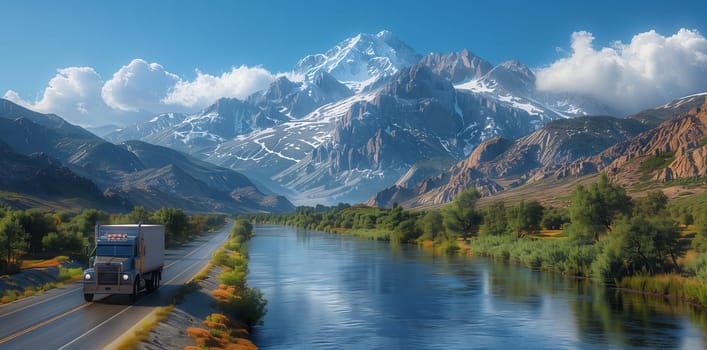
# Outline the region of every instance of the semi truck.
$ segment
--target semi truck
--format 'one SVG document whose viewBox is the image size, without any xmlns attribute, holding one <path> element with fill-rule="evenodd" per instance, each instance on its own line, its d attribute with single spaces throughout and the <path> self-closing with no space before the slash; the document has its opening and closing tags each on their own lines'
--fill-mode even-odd
<svg viewBox="0 0 707 350">
<path fill-rule="evenodd" d="M 88 302 L 93 300 L 95 294 L 128 294 L 131 301 L 135 300 L 142 289 L 150 291 L 159 288 L 164 264 L 165 229 L 162 225 L 127 224 L 123 225 L 101 225 L 97 223 L 95 227 L 95 247 L 89 255 L 89 268 L 84 271 L 83 278 L 84 299 Z"/>
</svg>

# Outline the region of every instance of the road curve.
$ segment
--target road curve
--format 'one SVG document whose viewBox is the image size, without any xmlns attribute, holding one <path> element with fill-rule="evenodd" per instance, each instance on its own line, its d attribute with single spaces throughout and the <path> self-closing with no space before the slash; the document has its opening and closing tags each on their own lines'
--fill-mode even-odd
<svg viewBox="0 0 707 350">
<path fill-rule="evenodd" d="M 225 227 L 216 233 L 205 236 L 174 250 L 166 250 L 165 265 L 160 288 L 152 293 L 142 292 L 136 302 L 130 303 L 127 295 L 108 296 L 96 295 L 96 302 L 84 302 L 81 281 L 51 290 L 45 293 L 0 306 L 0 349 L 96 349 L 103 348 L 119 337 L 156 308 L 170 305 L 180 286 L 192 279 L 211 259 L 213 252 L 225 242 L 233 223 L 229 221 Z"/>
</svg>

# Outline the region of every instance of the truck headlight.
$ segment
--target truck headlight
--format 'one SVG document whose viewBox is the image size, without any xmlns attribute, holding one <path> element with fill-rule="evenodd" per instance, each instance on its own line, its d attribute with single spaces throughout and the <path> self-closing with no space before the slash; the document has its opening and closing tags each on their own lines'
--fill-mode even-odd
<svg viewBox="0 0 707 350">
<path fill-rule="evenodd" d="M 90 273 L 86 273 L 84 276 L 84 279 L 87 280 L 91 280 L 92 277 Z"/>
<path fill-rule="evenodd" d="M 130 276 L 129 274 L 123 274 L 122 277 L 123 280 L 125 281 L 129 280 Z"/>
</svg>

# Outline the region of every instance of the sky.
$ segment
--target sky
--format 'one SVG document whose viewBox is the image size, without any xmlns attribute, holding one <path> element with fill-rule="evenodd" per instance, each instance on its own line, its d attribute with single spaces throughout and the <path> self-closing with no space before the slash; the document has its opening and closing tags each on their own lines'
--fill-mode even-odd
<svg viewBox="0 0 707 350">
<path fill-rule="evenodd" d="M 695 90 L 707 91 L 707 51 L 707 1 L 457 1 L 447 0 L 425 1 L 321 1 L 269 1 L 265 0 L 207 1 L 153 0 L 149 1 L 3 0 L 0 13 L 0 96 L 42 112 L 56 113 L 77 124 L 91 126 L 109 123 L 122 124 L 148 115 L 171 111 L 198 111 L 222 95 L 241 98 L 265 86 L 279 74 L 288 73 L 302 56 L 323 52 L 352 35 L 390 30 L 420 53 L 458 51 L 465 48 L 494 64 L 511 59 L 519 60 L 535 70 L 538 77 L 538 88 L 595 94 L 601 101 L 625 97 L 627 109 L 646 108 L 648 101 Z M 684 65 L 685 69 L 664 69 Z M 588 83 L 579 85 L 577 77 Z"/>
</svg>

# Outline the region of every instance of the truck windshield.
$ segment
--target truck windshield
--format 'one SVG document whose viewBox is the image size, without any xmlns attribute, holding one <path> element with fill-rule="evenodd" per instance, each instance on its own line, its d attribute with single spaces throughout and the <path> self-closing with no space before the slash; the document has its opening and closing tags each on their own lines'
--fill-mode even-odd
<svg viewBox="0 0 707 350">
<path fill-rule="evenodd" d="M 132 257 L 134 252 L 133 245 L 102 245 L 98 244 L 96 251 L 96 256 L 100 256 L 123 257 Z"/>
</svg>

